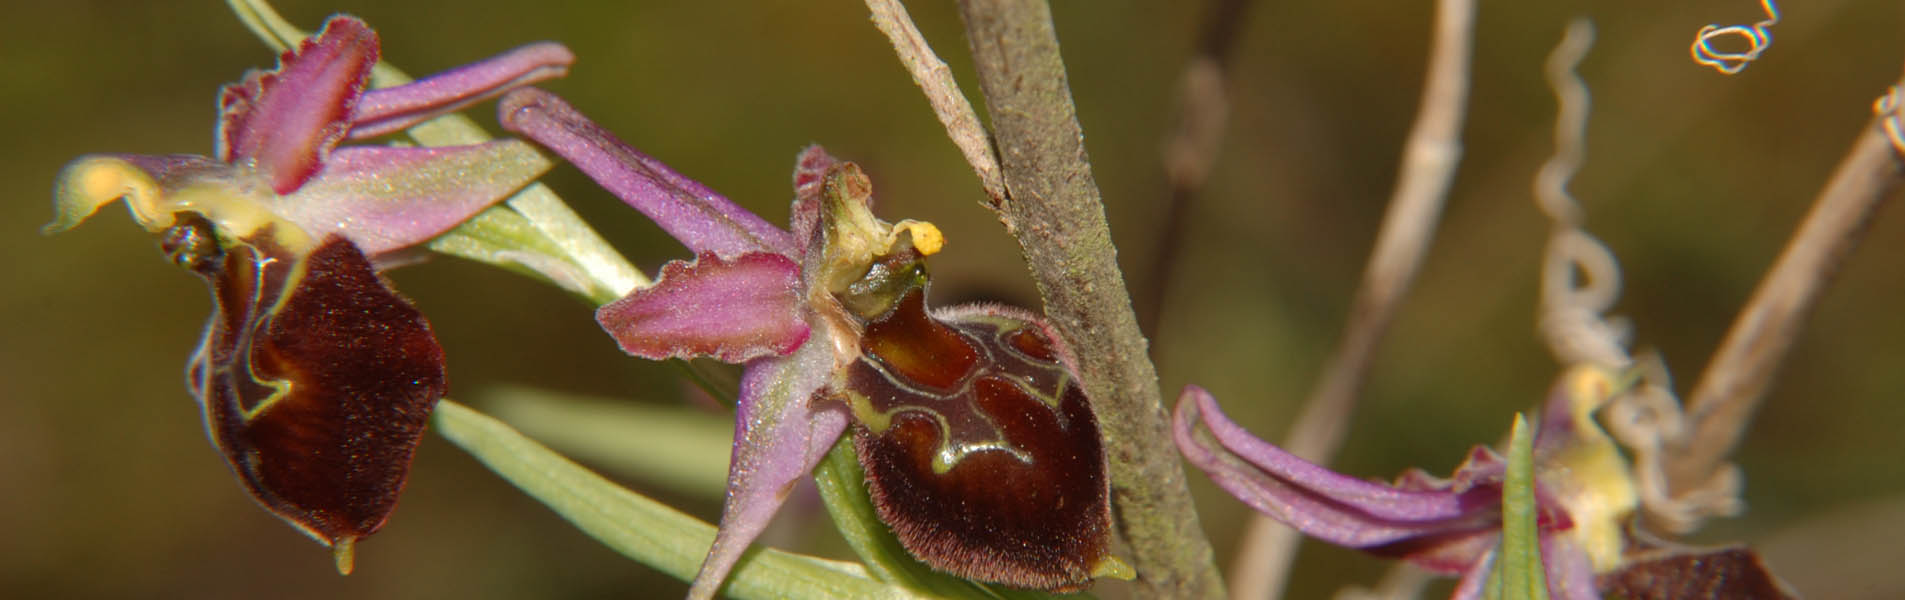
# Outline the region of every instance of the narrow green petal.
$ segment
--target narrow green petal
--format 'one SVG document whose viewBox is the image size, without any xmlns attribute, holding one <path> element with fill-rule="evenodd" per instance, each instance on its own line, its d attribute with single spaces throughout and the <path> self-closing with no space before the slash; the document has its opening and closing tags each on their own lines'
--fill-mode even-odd
<svg viewBox="0 0 1905 600">
<path fill-rule="evenodd" d="M 653 500 L 620 487 L 527 438 L 501 422 L 446 399 L 438 405 L 434 419 L 437 431 L 526 493 L 544 503 L 587 534 L 620 553 L 685 581 L 694 575 L 714 537 L 714 527 Z M 743 559 L 723 590 L 730 597 L 744 599 L 916 598 L 921 596 L 899 587 L 872 580 L 861 565 L 821 559 L 762 547 Z"/>
<path fill-rule="evenodd" d="M 1503 532 L 1494 567 L 1485 592 L 1486 599 L 1545 600 L 1549 599 L 1540 549 L 1533 470 L 1532 434 L 1523 416 L 1519 413 L 1515 416 L 1507 453 L 1508 462 L 1503 491 Z"/>
<path fill-rule="evenodd" d="M 903 547 L 887 526 L 879 520 L 865 484 L 865 477 L 859 465 L 850 435 L 843 437 L 815 470 L 814 476 L 823 501 L 837 528 L 875 578 L 924 593 L 942 597 L 987 600 L 1030 600 L 1050 598 L 1087 599 L 1093 597 L 1087 593 L 1057 594 L 978 583 L 935 571 L 912 557 Z"/>
</svg>

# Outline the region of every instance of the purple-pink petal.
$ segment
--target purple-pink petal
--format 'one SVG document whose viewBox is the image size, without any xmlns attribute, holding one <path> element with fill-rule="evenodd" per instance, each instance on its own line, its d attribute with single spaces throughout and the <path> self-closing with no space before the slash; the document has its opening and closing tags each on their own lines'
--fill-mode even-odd
<svg viewBox="0 0 1905 600">
<path fill-rule="evenodd" d="M 791 235 L 718 194 L 631 147 L 572 108 L 555 95 L 533 88 L 524 88 L 505 95 L 499 106 L 499 117 L 505 129 L 523 135 L 561 155 L 610 192 L 638 210 L 697 254 L 711 251 L 724 256 L 736 256 L 751 252 L 770 252 L 795 257 L 797 251 Z"/>
<path fill-rule="evenodd" d="M 1402 556 L 1457 550 L 1467 554 L 1477 547 L 1467 543 L 1474 535 L 1498 528 L 1499 489 L 1482 486 L 1461 493 L 1451 490 L 1404 490 L 1331 472 L 1253 437 L 1225 417 L 1210 394 L 1197 386 L 1188 386 L 1180 399 L 1174 420 L 1174 438 L 1185 458 L 1205 471 L 1221 487 L 1246 504 L 1305 533 L 1333 544 Z M 1195 431 L 1200 423 L 1210 432 L 1215 445 L 1198 438 Z M 1449 556 L 1438 560 L 1465 564 L 1475 557 Z"/>
<path fill-rule="evenodd" d="M 1464 575 L 1455 598 L 1478 598 L 1500 537 L 1500 505 L 1506 461 L 1486 447 L 1476 447 L 1451 478 L 1436 478 L 1416 469 L 1405 473 L 1393 486 L 1347 477 L 1317 466 L 1252 436 L 1223 415 L 1211 394 L 1195 386 L 1186 386 L 1174 416 L 1174 439 L 1187 460 L 1201 468 L 1221 487 L 1250 506 L 1305 533 L 1328 542 L 1406 560 L 1436 572 Z M 1543 560 L 1552 597 L 1567 600 L 1597 598 L 1588 556 L 1564 533 L 1574 526 L 1570 517 L 1545 486 L 1536 485 L 1537 525 L 1542 536 Z M 1197 434 L 1199 424 L 1210 433 L 1207 441 Z"/>
<path fill-rule="evenodd" d="M 1452 475 L 1446 478 L 1434 476 L 1420 469 L 1411 468 L 1397 478 L 1394 485 L 1400 489 L 1414 491 L 1437 491 L 1442 490 L 1462 492 L 1479 485 L 1499 485 L 1505 477 L 1507 464 L 1505 459 L 1491 448 L 1484 446 L 1474 446 Z"/>
<path fill-rule="evenodd" d="M 597 320 L 628 354 L 655 360 L 707 356 L 733 363 L 791 353 L 808 338 L 810 328 L 801 317 L 800 267 L 785 255 L 753 251 L 728 260 L 713 252 L 702 252 L 694 262 L 672 261 L 664 266 L 659 280 L 597 310 Z"/>
<path fill-rule="evenodd" d="M 559 43 L 541 42 L 520 47 L 494 57 L 402 85 L 369 91 L 358 101 L 349 132 L 351 138 L 373 137 L 401 130 L 448 112 L 453 112 L 516 88 L 547 79 L 564 76 L 575 59 L 573 53 Z"/>
<path fill-rule="evenodd" d="M 690 588 L 689 599 L 712 598 L 745 550 L 767 525 L 797 481 L 807 476 L 845 430 L 849 420 L 843 407 L 837 403 L 814 406 L 811 400 L 831 376 L 834 368 L 833 344 L 827 339 L 813 339 L 789 356 L 758 359 L 748 364 L 743 375 L 738 402 L 736 436 L 731 457 L 727 496 L 716 537 Z M 829 334 L 817 329 L 815 338 L 823 338 Z"/>
<path fill-rule="evenodd" d="M 1541 557 L 1544 568 L 1545 580 L 1551 600 L 1597 600 L 1601 598 L 1591 562 L 1585 551 L 1571 537 L 1564 535 L 1544 534 L 1541 538 Z"/>
<path fill-rule="evenodd" d="M 519 189 L 547 170 L 551 163 L 528 143 L 515 140 L 500 140 L 477 145 L 438 147 L 391 147 L 357 146 L 335 149 L 321 173 L 291 194 L 267 199 L 271 211 L 305 229 L 316 240 L 332 232 L 343 234 L 374 260 L 431 239 Z"/>
<path fill-rule="evenodd" d="M 216 157 L 225 162 L 252 166 L 268 178 L 274 193 L 290 194 L 323 167 L 328 153 L 346 134 L 351 116 L 380 50 L 377 35 L 363 22 L 347 15 L 329 18 L 319 33 L 281 55 L 277 70 L 249 73 L 243 81 L 223 87 L 220 94 L 221 120 L 216 138 Z"/>
<path fill-rule="evenodd" d="M 1176 428 L 1180 446 L 1206 459 L 1192 461 L 1202 466 L 1207 462 L 1233 472 L 1239 465 L 1212 460 L 1216 452 L 1198 442 L 1193 434 L 1195 426 L 1201 422 L 1227 453 L 1239 458 L 1254 469 L 1231 473 L 1244 479 L 1259 480 L 1276 489 L 1275 494 L 1281 496 L 1296 494 L 1322 499 L 1370 519 L 1389 521 L 1426 522 L 1461 518 L 1494 504 L 1485 496 L 1472 498 L 1445 490 L 1408 490 L 1339 474 L 1305 460 L 1253 436 L 1225 417 L 1210 394 L 1198 386 L 1187 386 L 1180 400 Z"/>
<path fill-rule="evenodd" d="M 1487 508 L 1466 515 L 1456 493 L 1408 493 L 1324 470 L 1235 429 L 1204 390 L 1190 386 L 1176 404 L 1175 439 L 1185 458 L 1208 474 L 1215 484 L 1254 509 L 1326 542 L 1356 549 L 1372 549 L 1439 534 L 1452 535 L 1493 528 Z M 1209 446 L 1193 432 L 1200 421 L 1211 430 L 1218 446 Z M 1367 509 L 1374 509 L 1405 518 L 1384 518 Z"/>
<path fill-rule="evenodd" d="M 1495 561 L 1496 553 L 1492 545 L 1481 554 L 1479 559 L 1474 561 L 1460 572 L 1461 576 L 1456 586 L 1450 596 L 1450 600 L 1483 600 L 1489 577 L 1490 572 Z"/>
<path fill-rule="evenodd" d="M 1404 560 L 1427 571 L 1447 575 L 1455 575 L 1463 573 L 1472 567 L 1478 559 L 1492 551 L 1500 543 L 1500 529 L 1492 525 L 1487 527 L 1455 532 L 1440 533 L 1409 538 L 1383 546 L 1362 549 L 1377 556 Z"/>
</svg>

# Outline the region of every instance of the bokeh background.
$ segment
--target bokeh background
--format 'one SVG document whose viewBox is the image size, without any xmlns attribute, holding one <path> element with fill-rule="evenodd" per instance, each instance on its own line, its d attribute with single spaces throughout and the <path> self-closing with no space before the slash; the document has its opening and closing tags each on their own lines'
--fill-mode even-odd
<svg viewBox="0 0 1905 600">
<path fill-rule="evenodd" d="M 216 87 L 274 58 L 218 2 L 12 2 L 0 26 L 4 133 L 0 143 L 0 529 L 0 597 L 422 597 L 675 597 L 681 585 L 602 548 L 432 434 L 421 448 L 407 494 L 387 529 L 360 546 L 357 575 L 337 577 L 324 551 L 251 504 L 207 443 L 180 373 L 210 305 L 199 280 L 169 266 L 117 207 L 67 235 L 42 237 L 54 174 L 83 152 L 210 153 Z M 1764 60 L 1731 78 L 1690 63 L 1685 47 L 1701 24 L 1758 21 L 1754 1 L 1482 3 L 1463 164 L 1419 284 L 1379 353 L 1338 468 L 1385 479 L 1410 465 L 1445 473 L 1471 444 L 1495 441 L 1514 411 L 1532 406 L 1558 371 L 1534 333 L 1537 263 L 1548 224 L 1532 206 L 1528 182 L 1549 152 L 1553 105 L 1539 68 L 1569 17 L 1593 17 L 1600 41 L 1581 69 L 1595 96 L 1586 165 L 1573 185 L 1593 231 L 1620 257 L 1626 284 L 1616 311 L 1635 320 L 1639 347 L 1659 349 L 1686 389 L 1905 59 L 1905 5 L 1887 1 L 1822 0 L 1791 5 Z M 1333 345 L 1394 179 L 1401 143 L 1415 111 L 1432 9 L 1430 1 L 1260 2 L 1248 13 L 1234 59 L 1229 133 L 1176 264 L 1164 276 L 1150 269 L 1166 209 L 1160 156 L 1176 83 L 1203 16 L 1200 3 L 1059 0 L 1054 8 L 1073 88 L 1129 285 L 1165 299 L 1153 348 L 1168 397 L 1188 381 L 1206 386 L 1255 431 L 1279 439 Z M 775 221 L 784 219 L 793 154 L 815 141 L 869 169 L 884 217 L 932 220 L 951 238 L 934 265 L 940 302 L 979 298 L 1038 305 L 1015 246 L 985 209 L 973 178 L 858 2 L 397 2 L 284 0 L 280 10 L 307 28 L 337 10 L 363 15 L 383 35 L 385 58 L 419 76 L 539 39 L 562 40 L 581 56 L 569 79 L 546 84 L 624 138 Z M 1822 599 L 1905 595 L 1905 572 L 1892 566 L 1905 530 L 1905 318 L 1905 217 L 1895 205 L 1881 215 L 1806 329 L 1741 453 L 1749 513 L 1710 526 L 1698 540 L 1752 542 L 1800 589 Z M 675 370 L 622 357 L 582 304 L 540 283 L 480 265 L 444 258 L 391 276 L 430 316 L 448 351 L 459 398 L 510 383 L 666 406 L 692 403 Z M 564 166 L 545 179 L 647 271 L 685 253 L 651 225 Z M 1306 545 L 1289 597 L 1323 597 L 1345 583 L 1374 581 L 1383 565 L 1353 552 Z M 915 18 L 970 91 L 976 90 L 951 2 L 912 2 Z M 1192 473 L 1206 529 L 1227 564 L 1246 512 Z M 774 538 L 794 548 L 839 553 L 811 506 Z M 629 484 L 711 520 L 715 498 L 629 478 Z M 489 104 L 472 113 L 493 124 Z"/>
</svg>

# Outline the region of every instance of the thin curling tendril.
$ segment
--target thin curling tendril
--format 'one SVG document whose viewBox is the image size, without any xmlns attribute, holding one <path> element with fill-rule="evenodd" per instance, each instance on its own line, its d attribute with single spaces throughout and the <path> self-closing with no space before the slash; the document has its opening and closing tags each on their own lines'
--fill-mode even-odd
<svg viewBox="0 0 1905 600">
<path fill-rule="evenodd" d="M 1633 333 L 1630 321 L 1607 313 L 1619 299 L 1621 268 L 1611 250 L 1583 227 L 1584 209 L 1566 188 L 1583 161 L 1590 94 L 1576 71 L 1593 42 L 1593 28 L 1587 20 L 1573 21 L 1546 63 L 1546 74 L 1558 102 L 1555 154 L 1540 168 L 1534 187 L 1536 205 L 1550 219 L 1550 236 L 1543 265 L 1539 330 L 1558 361 L 1563 364 L 1595 364 L 1615 370 L 1635 369 L 1641 378 L 1635 387 L 1613 399 L 1602 415 L 1612 434 L 1631 455 L 1642 512 L 1648 524 L 1676 535 L 1691 532 L 1711 516 L 1736 514 L 1743 508 L 1738 495 L 1742 482 L 1737 467 L 1727 467 L 1696 488 L 1674 494 L 1666 481 L 1663 448 L 1684 435 L 1686 418 L 1679 401 L 1673 396 L 1671 379 L 1659 355 L 1649 352 L 1638 359 L 1628 350 Z"/>
<path fill-rule="evenodd" d="M 1544 264 L 1541 294 L 1542 304 L 1539 328 L 1557 359 L 1564 364 L 1588 362 L 1624 369 L 1633 362 L 1626 349 L 1629 333 L 1624 321 L 1605 316 L 1618 297 L 1621 276 L 1618 263 L 1607 248 L 1582 228 L 1583 209 L 1567 190 L 1567 184 L 1582 163 L 1590 95 L 1575 70 L 1591 46 L 1595 31 L 1590 22 L 1580 18 L 1569 25 L 1564 36 L 1547 61 L 1546 75 L 1557 97 L 1558 109 L 1555 130 L 1555 153 L 1539 170 L 1534 187 L 1536 205 L 1551 220 L 1551 233 Z"/>
<path fill-rule="evenodd" d="M 1901 104 L 1905 104 L 1905 85 L 1894 85 L 1882 96 L 1874 102 L 1873 109 L 1875 114 L 1882 119 L 1881 124 L 1894 147 L 1900 154 L 1905 155 L 1905 112 L 1901 112 Z"/>
<path fill-rule="evenodd" d="M 1769 28 L 1779 22 L 1780 16 L 1774 0 L 1760 0 L 1767 18 L 1750 26 L 1738 25 L 1722 27 L 1710 23 L 1699 30 L 1690 49 L 1692 59 L 1698 64 L 1709 66 L 1726 75 L 1736 74 L 1758 58 L 1773 43 Z M 1723 36 L 1738 36 L 1744 38 L 1748 45 L 1744 51 L 1732 52 L 1717 50 L 1712 45 L 1712 41 Z"/>
</svg>

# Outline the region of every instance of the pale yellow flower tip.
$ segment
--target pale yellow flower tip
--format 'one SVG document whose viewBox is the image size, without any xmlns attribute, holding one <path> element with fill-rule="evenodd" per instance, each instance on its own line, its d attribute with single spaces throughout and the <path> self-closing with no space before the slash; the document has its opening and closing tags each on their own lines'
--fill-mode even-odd
<svg viewBox="0 0 1905 600">
<path fill-rule="evenodd" d="M 350 575 L 354 568 L 354 537 L 341 537 L 332 546 L 336 568 L 341 575 Z"/>
<path fill-rule="evenodd" d="M 944 246 L 945 240 L 942 232 L 929 222 L 917 221 L 908 219 L 901 222 L 895 226 L 895 232 L 904 231 L 910 233 L 913 246 L 924 256 L 929 256 L 937 253 Z"/>
<path fill-rule="evenodd" d="M 1114 556 L 1107 554 L 1093 566 L 1092 578 L 1107 578 L 1128 581 L 1135 579 L 1135 571 L 1131 566 Z"/>
<path fill-rule="evenodd" d="M 54 194 L 55 220 L 42 227 L 42 232 L 49 235 L 63 232 L 83 222 L 103 206 L 121 198 L 129 198 L 136 217 L 140 217 L 136 203 L 158 195 L 157 184 L 142 170 L 121 159 L 108 156 L 86 156 L 75 160 L 67 165 L 58 176 Z"/>
<path fill-rule="evenodd" d="M 1574 366 L 1567 374 L 1567 393 L 1579 425 L 1587 422 L 1592 413 L 1635 384 L 1638 378 L 1636 372 L 1629 370 L 1616 370 L 1596 365 L 1583 364 Z"/>
</svg>

